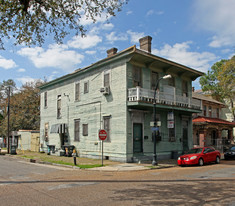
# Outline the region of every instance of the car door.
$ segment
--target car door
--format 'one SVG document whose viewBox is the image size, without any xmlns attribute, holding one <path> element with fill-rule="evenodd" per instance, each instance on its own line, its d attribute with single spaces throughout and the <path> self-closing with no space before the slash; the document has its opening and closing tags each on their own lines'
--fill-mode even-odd
<svg viewBox="0 0 235 206">
<path fill-rule="evenodd" d="M 205 162 L 206 163 L 210 162 L 211 157 L 210 156 L 210 149 L 209 148 L 205 148 L 203 152 L 204 163 Z"/>
</svg>

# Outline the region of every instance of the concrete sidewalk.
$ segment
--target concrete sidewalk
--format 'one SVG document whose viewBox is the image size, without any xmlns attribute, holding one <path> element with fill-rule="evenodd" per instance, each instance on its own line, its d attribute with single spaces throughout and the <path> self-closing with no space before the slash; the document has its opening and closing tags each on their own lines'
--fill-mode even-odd
<svg viewBox="0 0 235 206">
<path fill-rule="evenodd" d="M 153 166 L 150 164 L 145 164 L 127 163 L 124 163 L 120 164 L 112 165 L 101 167 L 97 167 L 89 169 L 87 170 L 100 171 L 137 171 L 153 169 L 159 169 L 173 167 L 177 165 L 173 164 L 167 164 L 161 163 L 163 164 L 158 164 L 157 166 Z"/>
</svg>

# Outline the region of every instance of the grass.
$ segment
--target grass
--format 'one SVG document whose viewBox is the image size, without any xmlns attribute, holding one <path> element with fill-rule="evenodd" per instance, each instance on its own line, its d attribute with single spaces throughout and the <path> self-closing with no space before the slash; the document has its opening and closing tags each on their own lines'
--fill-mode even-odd
<svg viewBox="0 0 235 206">
<path fill-rule="evenodd" d="M 45 153 L 34 152 L 26 151 L 22 151 L 18 150 L 17 153 L 16 157 L 20 157 L 28 159 L 32 159 L 38 161 L 53 163 L 57 164 L 73 166 L 80 167 L 78 168 L 85 169 L 98 167 L 102 167 L 102 164 L 100 164 L 101 160 L 95 159 L 83 158 L 77 157 L 77 165 L 74 165 L 74 162 L 73 157 L 56 156 L 52 155 L 48 155 Z M 111 161 L 106 160 L 105 165 L 114 164 L 116 163 Z"/>
</svg>

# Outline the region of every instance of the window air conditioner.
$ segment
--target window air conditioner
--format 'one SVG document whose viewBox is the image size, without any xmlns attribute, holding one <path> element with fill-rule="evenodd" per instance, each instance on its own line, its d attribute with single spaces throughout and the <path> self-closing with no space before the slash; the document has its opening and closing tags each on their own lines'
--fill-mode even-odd
<svg viewBox="0 0 235 206">
<path fill-rule="evenodd" d="M 100 87 L 100 92 L 104 94 L 102 95 L 108 95 L 110 92 L 110 88 L 108 87 L 102 87 L 101 89 Z"/>
</svg>

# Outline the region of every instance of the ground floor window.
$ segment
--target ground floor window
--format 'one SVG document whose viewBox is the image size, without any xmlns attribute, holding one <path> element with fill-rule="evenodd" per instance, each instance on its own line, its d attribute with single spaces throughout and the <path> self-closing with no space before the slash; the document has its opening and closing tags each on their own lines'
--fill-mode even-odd
<svg viewBox="0 0 235 206">
<path fill-rule="evenodd" d="M 74 122 L 74 141 L 80 141 L 80 119 L 75 119 Z"/>
<path fill-rule="evenodd" d="M 110 134 L 110 121 L 111 117 L 110 116 L 107 116 L 103 117 L 103 119 L 104 128 L 107 132 L 107 136 L 106 141 L 109 142 L 111 141 Z"/>
</svg>

